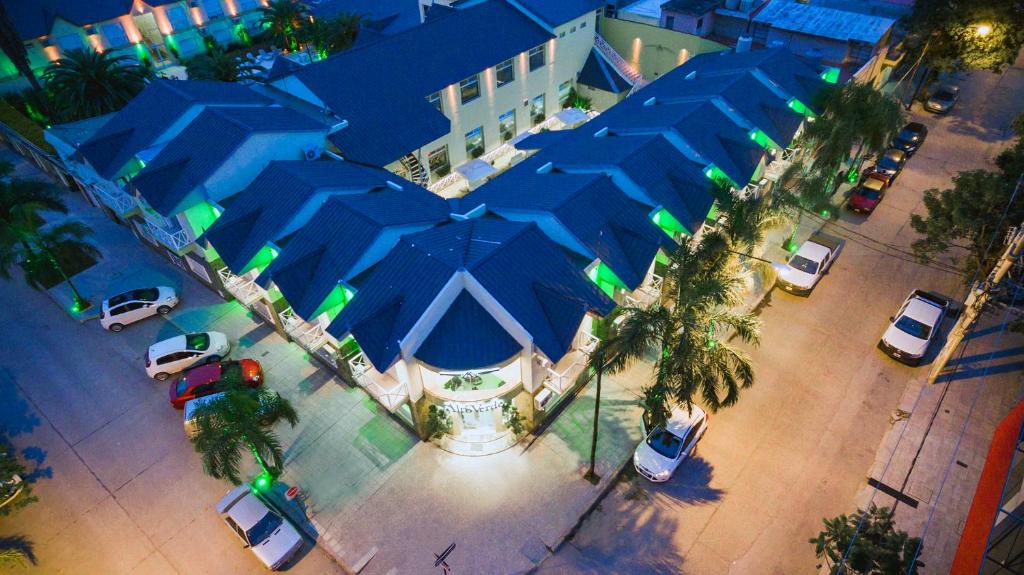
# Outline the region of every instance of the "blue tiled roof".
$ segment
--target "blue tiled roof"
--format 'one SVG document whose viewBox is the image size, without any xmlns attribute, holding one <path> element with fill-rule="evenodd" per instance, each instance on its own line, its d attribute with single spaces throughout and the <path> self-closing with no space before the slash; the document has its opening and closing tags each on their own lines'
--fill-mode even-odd
<svg viewBox="0 0 1024 575">
<path fill-rule="evenodd" d="M 561 249 L 533 224 L 505 221 L 488 218 L 476 218 L 465 221 L 445 224 L 429 230 L 405 236 L 373 270 L 364 282 L 357 297 L 343 309 L 327 330 L 338 338 L 351 332 L 376 368 L 383 371 L 398 358 L 400 343 L 456 272 L 467 271 L 532 336 L 535 344 L 551 361 L 556 361 L 566 353 L 585 313 L 590 310 L 604 315 L 615 306 L 566 256 Z M 438 364 L 461 363 L 459 358 L 433 357 Z M 470 340 L 479 340 L 479 334 L 468 332 L 460 336 Z"/>
<path fill-rule="evenodd" d="M 191 108 L 196 105 L 243 106 L 269 105 L 272 101 L 242 85 L 227 82 L 201 81 L 155 80 L 147 85 L 144 90 L 116 114 L 86 142 L 79 148 L 79 152 L 103 178 L 112 179 L 135 154 L 149 147 Z"/>
<path fill-rule="evenodd" d="M 601 90 L 617 94 L 630 91 L 632 85 L 624 78 L 599 55 L 595 47 L 592 50 L 578 76 L 578 81 L 583 84 Z"/>
<path fill-rule="evenodd" d="M 416 352 L 415 357 L 437 368 L 451 370 L 467 370 L 501 363 L 518 353 L 523 348 L 476 300 L 468 291 L 462 291 L 448 309 Z"/>
<path fill-rule="evenodd" d="M 290 108 L 276 107 L 211 107 L 206 109 L 162 149 L 153 160 L 132 179 L 132 184 L 153 209 L 166 216 L 176 214 L 180 205 L 196 187 L 200 185 L 227 161 L 252 134 L 267 132 L 327 132 L 326 126 Z"/>
<path fill-rule="evenodd" d="M 450 121 L 426 100 L 426 96 L 543 43 L 552 37 L 549 33 L 503 0 L 488 0 L 450 13 L 400 33 L 335 55 L 297 71 L 294 75 L 341 118 L 348 120 L 349 126 L 330 135 L 330 139 L 347 158 L 382 166 L 449 133 Z"/>
<path fill-rule="evenodd" d="M 362 22 L 364 26 L 369 25 L 381 32 L 393 34 L 420 24 L 419 3 L 415 0 L 325 0 L 311 6 L 310 13 L 318 18 L 337 16 L 343 14 L 358 14 L 362 16 Z"/>
<path fill-rule="evenodd" d="M 300 317 L 310 318 L 335 286 L 342 281 L 350 284 L 354 277 L 379 260 L 399 241 L 401 232 L 420 231 L 447 220 L 448 208 L 444 199 L 399 178 L 403 186 L 401 191 L 388 188 L 360 194 L 330 196 L 302 228 L 291 237 L 282 253 L 260 274 L 259 279 L 264 286 L 273 281 Z"/>
<path fill-rule="evenodd" d="M 642 283 L 658 248 L 670 249 L 674 244 L 668 236 L 653 225 L 648 215 L 651 210 L 631 199 L 604 174 L 569 174 L 557 172 L 537 174 L 534 163 L 528 162 L 515 167 L 506 174 L 465 197 L 463 203 L 484 203 L 489 210 L 509 219 L 537 221 L 541 228 L 558 242 L 558 233 L 547 230 L 544 214 L 552 215 L 574 238 L 565 246 L 580 252 L 580 245 L 588 251 L 582 254 L 591 260 L 599 259 L 610 267 L 631 290 Z"/>
<path fill-rule="evenodd" d="M 514 4 L 518 4 L 542 20 L 551 27 L 557 26 L 579 17 L 589 12 L 594 12 L 604 4 L 599 0 L 511 0 Z"/>
<path fill-rule="evenodd" d="M 548 146 L 556 143 L 572 133 L 572 130 L 549 130 L 539 132 L 535 134 L 529 134 L 514 144 L 515 148 L 519 150 L 540 150 Z"/>
<path fill-rule="evenodd" d="M 4 4 L 13 23 L 21 38 L 27 41 L 50 33 L 54 20 L 58 17 L 78 26 L 82 26 L 116 18 L 129 13 L 133 4 L 132 0 L 0 0 Z M 163 2 L 155 2 L 159 5 Z"/>
</svg>

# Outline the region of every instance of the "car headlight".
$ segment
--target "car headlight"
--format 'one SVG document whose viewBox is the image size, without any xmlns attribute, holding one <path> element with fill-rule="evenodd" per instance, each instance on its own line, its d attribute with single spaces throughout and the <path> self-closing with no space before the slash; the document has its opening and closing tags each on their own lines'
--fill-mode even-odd
<svg viewBox="0 0 1024 575">
<path fill-rule="evenodd" d="M 669 470 L 664 470 L 654 475 L 655 479 L 660 480 L 666 480 L 670 477 L 671 473 Z"/>
</svg>

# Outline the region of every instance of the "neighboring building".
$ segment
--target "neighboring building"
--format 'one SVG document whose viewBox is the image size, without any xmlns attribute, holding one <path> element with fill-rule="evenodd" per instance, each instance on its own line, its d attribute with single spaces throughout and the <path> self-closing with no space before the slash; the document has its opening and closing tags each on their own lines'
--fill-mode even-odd
<svg viewBox="0 0 1024 575">
<path fill-rule="evenodd" d="M 666 0 L 638 0 L 622 8 L 618 9 L 616 18 L 622 20 L 629 21 L 652 26 L 660 26 L 661 14 L 661 6 Z"/>
<path fill-rule="evenodd" d="M 660 25 L 665 28 L 701 37 L 706 37 L 710 35 L 714 26 L 715 17 L 714 13 L 715 9 L 723 6 L 724 0 L 670 0 L 661 4 L 661 12 Z"/>
<path fill-rule="evenodd" d="M 233 42 L 242 43 L 259 30 L 260 10 L 266 0 L 112 0 L 1 0 L 4 4 L 19 35 L 25 41 L 31 67 L 38 72 L 70 50 L 87 49 L 127 56 L 157 68 L 179 62 L 204 51 L 206 37 L 225 47 Z M 18 72 L 6 56 L 0 53 L 0 79 L 14 79 Z"/>
<path fill-rule="evenodd" d="M 914 8 L 915 0 L 811 0 L 807 3 L 818 6 L 865 14 L 883 16 L 897 19 L 910 14 Z"/>
</svg>

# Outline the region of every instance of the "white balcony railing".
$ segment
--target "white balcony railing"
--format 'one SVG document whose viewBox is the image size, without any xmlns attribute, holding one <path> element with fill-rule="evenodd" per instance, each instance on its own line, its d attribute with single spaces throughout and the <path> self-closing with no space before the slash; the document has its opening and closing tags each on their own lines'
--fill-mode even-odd
<svg viewBox="0 0 1024 575">
<path fill-rule="evenodd" d="M 544 380 L 543 385 L 558 393 L 562 394 L 572 388 L 576 380 L 586 367 L 588 359 L 586 355 L 578 350 L 573 350 L 568 353 L 558 365 L 547 367 L 547 375 Z"/>
<path fill-rule="evenodd" d="M 180 253 L 187 247 L 193 243 L 186 232 L 182 229 L 166 229 L 155 223 L 148 218 L 144 219 L 145 230 L 147 234 L 176 253 Z"/>
<path fill-rule="evenodd" d="M 286 332 L 303 347 L 309 351 L 314 352 L 320 348 L 327 340 L 327 336 L 323 327 L 319 322 L 311 323 L 305 321 L 294 313 L 293 309 L 289 308 L 279 314 Z"/>
<path fill-rule="evenodd" d="M 240 276 L 234 274 L 226 267 L 217 271 L 225 288 L 229 292 L 243 305 L 248 306 L 260 299 L 265 295 L 265 290 L 255 283 L 255 278 L 248 274 L 244 274 Z"/>
<path fill-rule="evenodd" d="M 782 150 L 780 156 L 767 166 L 764 173 L 764 178 L 777 183 L 784 173 L 798 157 L 800 152 L 800 148 L 787 148 Z"/>
<path fill-rule="evenodd" d="M 454 191 L 462 191 L 463 188 L 468 188 L 468 183 L 462 174 L 453 170 L 451 173 L 439 179 L 428 187 L 428 190 L 444 197 L 449 197 L 453 192 L 448 188 L 454 188 L 457 184 L 460 188 Z M 448 192 L 448 195 L 442 192 Z"/>
<path fill-rule="evenodd" d="M 119 216 L 124 216 L 139 207 L 134 197 L 120 190 L 115 191 L 111 190 L 104 186 L 92 185 L 92 190 L 98 195 L 100 200 Z"/>
<path fill-rule="evenodd" d="M 378 372 L 362 351 L 358 351 L 348 357 L 347 360 L 351 373 L 358 385 L 364 389 L 381 404 L 391 412 L 396 411 L 409 397 L 407 386 L 388 374 Z"/>
<path fill-rule="evenodd" d="M 576 348 L 588 356 L 594 351 L 596 350 L 599 345 L 601 340 L 591 333 L 582 330 L 577 337 Z"/>
</svg>

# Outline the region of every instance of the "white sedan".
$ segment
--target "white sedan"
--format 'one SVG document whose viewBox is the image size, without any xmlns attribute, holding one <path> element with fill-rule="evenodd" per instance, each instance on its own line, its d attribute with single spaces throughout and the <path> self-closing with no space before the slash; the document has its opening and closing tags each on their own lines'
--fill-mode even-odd
<svg viewBox="0 0 1024 575">
<path fill-rule="evenodd" d="M 249 486 L 245 484 L 233 488 L 217 503 L 216 510 L 228 526 L 269 570 L 276 570 L 288 562 L 303 545 L 303 539 L 295 527 L 272 510 L 253 494 Z"/>
<path fill-rule="evenodd" d="M 678 467 L 692 452 L 708 428 L 709 416 L 700 407 L 694 406 L 689 411 L 679 407 L 673 408 L 666 426 L 656 426 L 636 449 L 633 457 L 635 469 L 642 475 L 653 482 L 664 482 L 671 478 Z"/>
<path fill-rule="evenodd" d="M 113 296 L 103 301 L 100 316 L 100 323 L 103 328 L 113 332 L 119 332 L 123 330 L 124 326 L 157 314 L 165 315 L 180 302 L 174 289 L 166 286 L 136 289 Z"/>
<path fill-rule="evenodd" d="M 198 364 L 219 361 L 230 351 L 230 345 L 225 334 L 218 332 L 202 332 L 181 335 L 164 340 L 151 345 L 145 356 L 146 371 L 149 376 L 158 380 L 166 380 L 171 374 L 182 371 Z"/>
</svg>

